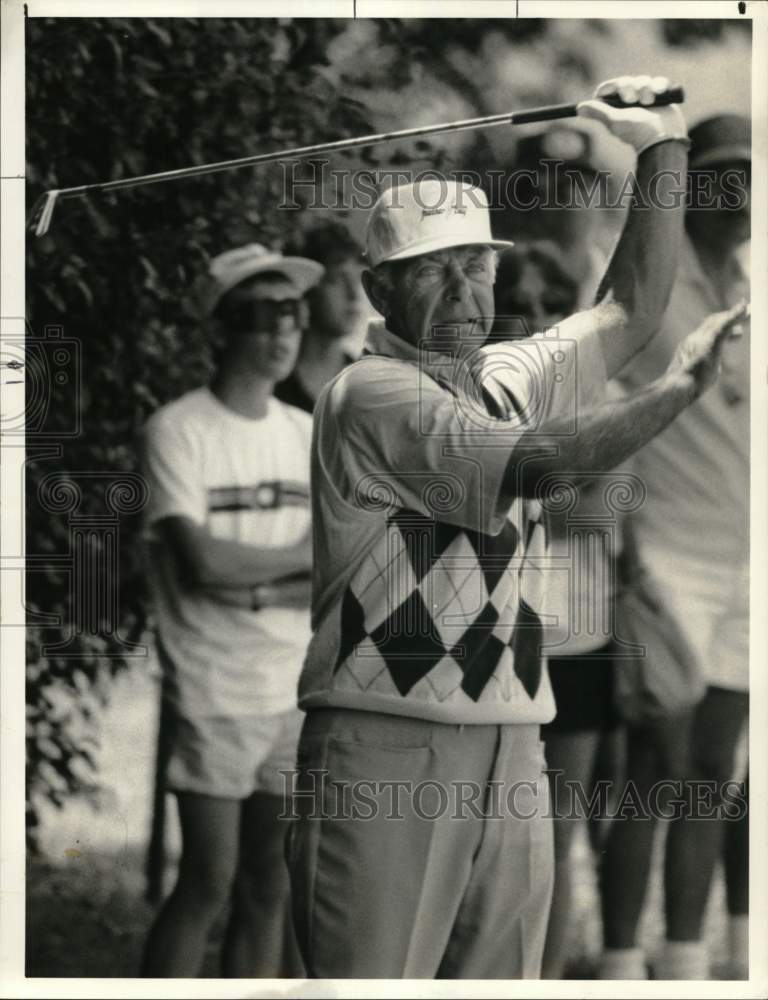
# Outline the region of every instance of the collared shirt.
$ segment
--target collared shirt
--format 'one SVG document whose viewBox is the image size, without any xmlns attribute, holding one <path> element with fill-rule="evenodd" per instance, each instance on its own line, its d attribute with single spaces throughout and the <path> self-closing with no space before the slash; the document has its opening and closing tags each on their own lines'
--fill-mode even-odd
<svg viewBox="0 0 768 1000">
<path fill-rule="evenodd" d="M 552 693 L 540 656 L 543 623 L 539 614 L 546 582 L 546 538 L 541 503 L 503 494 L 502 485 L 510 453 L 523 432 L 554 416 L 576 418 L 577 409 L 602 396 L 606 373 L 596 336 L 569 343 L 550 334 L 484 348 L 466 365 L 439 351 L 414 347 L 375 322 L 369 330 L 365 357 L 346 369 L 324 390 L 316 404 L 312 453 L 313 528 L 314 532 L 313 633 L 299 687 L 300 706 L 306 709 L 331 705 L 459 723 L 546 722 L 555 714 Z"/>
<path fill-rule="evenodd" d="M 642 479 L 648 492 L 645 502 L 633 517 L 636 539 L 647 565 L 657 553 L 675 554 L 675 563 L 687 585 L 707 574 L 706 566 L 741 568 L 748 558 L 749 448 L 749 339 L 747 335 L 724 344 L 721 378 L 635 456 L 635 471 Z M 724 293 L 719 293 L 702 270 L 692 243 L 687 239 L 669 306 L 658 334 L 621 375 L 622 382 L 631 389 L 661 375 L 681 342 L 711 313 L 725 309 L 748 294 L 749 285 L 744 266 L 735 254 L 723 282 Z"/>
</svg>

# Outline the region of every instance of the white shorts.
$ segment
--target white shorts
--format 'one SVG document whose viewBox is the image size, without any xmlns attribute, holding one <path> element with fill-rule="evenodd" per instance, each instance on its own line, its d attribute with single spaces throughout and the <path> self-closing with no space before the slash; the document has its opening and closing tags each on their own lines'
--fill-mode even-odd
<svg viewBox="0 0 768 1000">
<path fill-rule="evenodd" d="M 644 546 L 641 555 L 642 561 L 651 575 L 655 586 L 698 658 L 702 673 L 708 685 L 736 691 L 747 691 L 749 687 L 749 587 L 747 566 L 725 566 L 681 560 L 676 554 Z"/>
<path fill-rule="evenodd" d="M 281 771 L 292 772 L 296 765 L 296 754 L 304 713 L 297 708 L 276 715 L 232 717 L 219 716 L 191 718 L 179 712 L 169 700 L 164 700 L 161 721 L 161 751 L 165 759 L 165 786 L 173 792 L 190 792 L 223 798 L 244 800 L 256 791 L 282 796 L 293 787 L 292 774 L 282 775 Z"/>
</svg>

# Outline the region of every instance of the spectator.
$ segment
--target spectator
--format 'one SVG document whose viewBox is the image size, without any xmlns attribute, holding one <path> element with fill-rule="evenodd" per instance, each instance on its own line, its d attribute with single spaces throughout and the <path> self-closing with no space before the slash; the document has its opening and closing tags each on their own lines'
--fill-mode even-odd
<svg viewBox="0 0 768 1000">
<path fill-rule="evenodd" d="M 278 399 L 311 413 L 318 396 L 324 385 L 355 359 L 347 352 L 346 343 L 362 314 L 362 293 L 360 278 L 363 267 L 361 248 L 341 223 L 326 222 L 308 231 L 296 251 L 299 255 L 319 262 L 325 269 L 323 279 L 307 293 L 308 323 L 304 330 L 298 362 L 292 373 L 276 387 L 275 394 Z"/>
<path fill-rule="evenodd" d="M 213 382 L 161 408 L 146 425 L 144 459 L 151 495 L 148 512 L 157 626 L 157 648 L 163 672 L 162 743 L 168 788 L 176 794 L 182 834 L 182 853 L 176 886 L 157 917 L 148 939 L 143 968 L 144 976 L 191 977 L 199 973 L 211 927 L 228 902 L 232 906 L 221 960 L 224 976 L 239 977 L 289 975 L 283 956 L 288 890 L 283 854 L 283 781 L 278 770 L 293 768 L 302 713 L 296 707 L 296 683 L 309 635 L 308 613 L 310 556 L 309 461 L 311 421 L 303 412 L 272 399 L 273 387 L 293 368 L 300 343 L 298 317 L 302 295 L 322 277 L 319 263 L 283 256 L 254 244 L 221 254 L 212 261 L 208 309 L 223 344 Z"/>
<path fill-rule="evenodd" d="M 734 776 L 734 754 L 745 725 L 748 703 L 749 348 L 746 336 L 723 347 L 723 378 L 636 456 L 636 470 L 647 487 L 647 499 L 632 521 L 638 556 L 656 601 L 683 631 L 708 687 L 704 698 L 694 709 L 654 726 L 630 729 L 628 741 L 628 775 L 646 795 L 657 780 L 716 781 L 719 793 L 724 782 Z M 686 237 L 677 280 L 660 332 L 622 375 L 631 390 L 662 371 L 691 324 L 749 294 L 743 247 L 749 236 L 750 121 L 738 115 L 721 115 L 703 121 L 691 130 L 689 206 L 685 218 Z M 682 817 L 671 820 L 666 843 L 665 880 L 666 943 L 655 976 L 664 979 L 706 979 L 710 971 L 701 929 L 715 863 L 722 849 L 724 822 Z M 604 978 L 646 978 L 646 959 L 637 943 L 638 924 L 645 896 L 653 847 L 654 823 L 629 818 L 612 826 L 605 856 L 603 890 L 605 948 L 602 972 Z M 731 956 L 735 969 L 747 969 L 746 887 L 729 886 Z M 726 869 L 729 879 L 746 879 L 746 864 L 732 858 Z M 738 853 L 747 840 L 741 836 L 733 849 Z"/>
<path fill-rule="evenodd" d="M 578 284 L 568 271 L 562 256 L 556 244 L 544 240 L 518 244 L 500 254 L 495 290 L 495 316 L 490 340 L 512 339 L 549 329 L 576 311 L 579 293 Z"/>
<path fill-rule="evenodd" d="M 517 144 L 513 171 L 514 183 L 512 204 L 502 216 L 500 231 L 517 239 L 550 241 L 558 247 L 564 267 L 578 286 L 577 310 L 593 305 L 599 284 L 607 265 L 607 255 L 601 244 L 603 239 L 598 200 L 600 190 L 607 191 L 607 175 L 598 173 L 592 135 L 581 129 L 558 123 L 543 131 L 523 137 Z"/>
</svg>

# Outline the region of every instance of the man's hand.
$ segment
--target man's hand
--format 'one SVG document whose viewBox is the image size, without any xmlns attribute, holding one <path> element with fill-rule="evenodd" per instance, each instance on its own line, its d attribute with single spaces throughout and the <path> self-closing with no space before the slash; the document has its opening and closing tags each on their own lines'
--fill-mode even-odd
<svg viewBox="0 0 768 1000">
<path fill-rule="evenodd" d="M 741 326 L 748 314 L 749 306 L 745 301 L 728 310 L 712 314 L 680 344 L 667 369 L 666 376 L 671 379 L 686 382 L 690 386 L 694 399 L 701 395 L 716 379 L 720 368 L 720 361 L 723 345 L 729 337 L 740 336 L 743 331 Z"/>
<path fill-rule="evenodd" d="M 603 123 L 612 134 L 635 149 L 638 155 L 657 143 L 669 140 L 687 140 L 686 123 L 678 105 L 651 108 L 656 95 L 664 92 L 670 85 L 668 78 L 643 76 L 631 77 L 626 76 L 606 81 L 596 88 L 593 100 L 582 102 L 578 105 L 578 115 Z M 635 103 L 638 107 L 614 108 L 599 99 L 617 91 L 625 103 Z"/>
<path fill-rule="evenodd" d="M 311 578 L 307 573 L 277 580 L 269 584 L 263 584 L 255 588 L 259 599 L 258 603 L 262 607 L 284 607 L 307 608 L 311 599 Z"/>
<path fill-rule="evenodd" d="M 292 548 L 302 569 L 305 569 L 310 572 L 312 567 L 313 547 L 313 533 L 311 523 L 307 531 Z"/>
</svg>

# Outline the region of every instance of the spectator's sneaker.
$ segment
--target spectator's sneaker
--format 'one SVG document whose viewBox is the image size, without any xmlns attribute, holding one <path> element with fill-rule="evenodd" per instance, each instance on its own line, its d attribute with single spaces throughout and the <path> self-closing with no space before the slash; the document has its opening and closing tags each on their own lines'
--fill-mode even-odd
<svg viewBox="0 0 768 1000">
<path fill-rule="evenodd" d="M 714 980 L 739 981 L 745 981 L 749 979 L 749 973 L 747 964 L 732 961 L 726 961 L 715 964 L 712 968 L 711 978 Z"/>
<path fill-rule="evenodd" d="M 657 959 L 653 964 L 653 979 L 658 980 L 709 980 L 710 976 L 708 953 L 705 943 L 701 941 L 666 941 Z"/>
<path fill-rule="evenodd" d="M 649 977 L 644 950 L 640 948 L 625 948 L 623 949 L 605 949 L 600 957 L 597 970 L 596 978 L 604 980 L 645 980 Z"/>
<path fill-rule="evenodd" d="M 598 978 L 598 971 L 597 958 L 585 954 L 570 958 L 566 964 L 563 973 L 563 979 L 574 980 L 592 980 Z"/>
</svg>

